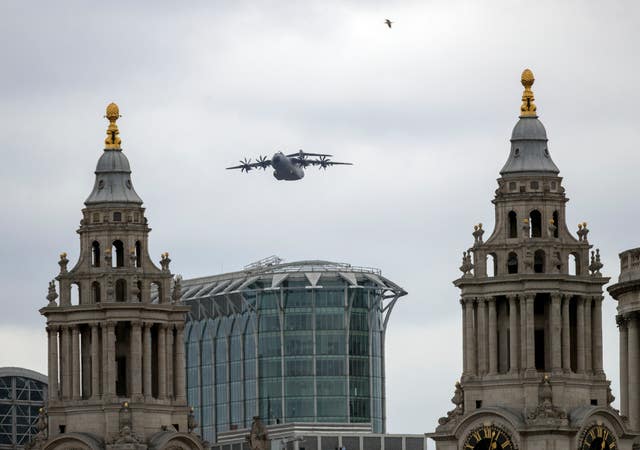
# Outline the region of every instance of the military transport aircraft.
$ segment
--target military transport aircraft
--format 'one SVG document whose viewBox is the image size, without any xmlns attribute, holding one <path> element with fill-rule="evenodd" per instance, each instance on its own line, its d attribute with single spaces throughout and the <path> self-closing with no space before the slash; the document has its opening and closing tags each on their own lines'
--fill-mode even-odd
<svg viewBox="0 0 640 450">
<path fill-rule="evenodd" d="M 260 168 L 264 170 L 271 165 L 274 169 L 273 175 L 276 179 L 293 181 L 302 179 L 304 176 L 304 169 L 310 165 L 317 166 L 322 169 L 335 165 L 352 165 L 352 163 L 339 162 L 335 162 L 328 159 L 333 155 L 313 153 L 307 153 L 301 150 L 297 153 L 286 155 L 281 152 L 276 152 L 270 160 L 265 156 L 259 156 L 256 162 L 251 163 L 251 159 L 246 158 L 240 162 L 240 165 L 226 168 L 229 169 L 239 169 L 243 172 L 248 172 L 251 170 Z"/>
</svg>

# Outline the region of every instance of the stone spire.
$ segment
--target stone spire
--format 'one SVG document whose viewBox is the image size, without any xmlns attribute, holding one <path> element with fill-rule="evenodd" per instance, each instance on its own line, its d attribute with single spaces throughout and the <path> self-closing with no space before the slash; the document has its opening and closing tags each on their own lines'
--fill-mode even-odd
<svg viewBox="0 0 640 450">
<path fill-rule="evenodd" d="M 534 82 L 533 72 L 526 68 L 521 75 L 521 82 L 525 89 L 522 96 L 522 104 L 520 108 L 520 118 L 513 130 L 511 140 L 511 149 L 509 157 L 500 174 L 504 177 L 527 175 L 558 176 L 559 170 L 551 158 L 548 148 L 548 141 L 545 128 L 539 120 L 536 112 L 537 108 L 534 102 L 534 97 L 531 87 Z"/>
<path fill-rule="evenodd" d="M 131 171 L 128 159 L 122 151 L 118 128 L 116 121 L 120 117 L 118 106 L 114 103 L 107 105 L 106 116 L 110 123 L 107 132 L 104 152 L 97 164 L 95 172 L 96 177 L 93 189 L 84 204 L 88 206 L 112 204 L 116 203 L 121 204 L 142 205 L 143 201 L 134 190 L 131 179 Z"/>
</svg>

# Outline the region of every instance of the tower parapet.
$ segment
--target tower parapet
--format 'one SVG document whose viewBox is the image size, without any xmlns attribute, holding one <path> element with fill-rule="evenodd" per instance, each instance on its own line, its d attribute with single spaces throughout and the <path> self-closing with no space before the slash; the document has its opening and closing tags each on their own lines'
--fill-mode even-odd
<svg viewBox="0 0 640 450">
<path fill-rule="evenodd" d="M 48 438 L 36 446 L 47 450 L 72 448 L 107 449 L 188 448 L 201 449 L 204 445 L 188 421 L 190 411 L 186 403 L 185 366 L 183 330 L 188 307 L 181 304 L 171 290 L 180 289 L 179 277 L 174 281 L 170 270 L 168 253 L 163 254 L 158 268 L 148 254 L 148 235 L 150 231 L 141 199 L 132 187 L 130 163 L 123 153 L 116 120 L 120 117 L 117 105 L 113 103 L 107 107 L 106 117 L 110 120 L 104 152 L 97 163 L 94 188 L 85 203 L 78 233 L 80 237 L 80 255 L 75 265 L 69 269 L 66 252 L 60 255 L 58 276 L 59 302 L 54 280 L 49 286 L 48 305 L 39 311 L 47 320 L 49 362 Z"/>
</svg>

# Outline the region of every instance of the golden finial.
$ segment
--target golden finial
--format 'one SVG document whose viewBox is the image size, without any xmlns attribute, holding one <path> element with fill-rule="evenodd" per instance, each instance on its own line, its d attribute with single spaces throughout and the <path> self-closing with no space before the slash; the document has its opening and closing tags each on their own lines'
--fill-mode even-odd
<svg viewBox="0 0 640 450">
<path fill-rule="evenodd" d="M 535 80 L 533 73 L 530 69 L 525 69 L 521 76 L 521 82 L 525 89 L 523 93 L 522 98 L 521 112 L 520 117 L 537 117 L 536 110 L 536 106 L 534 103 L 534 96 L 531 87 Z"/>
<path fill-rule="evenodd" d="M 116 122 L 120 116 L 118 106 L 114 103 L 110 103 L 106 109 L 106 113 L 105 117 L 109 120 L 110 124 L 107 130 L 107 137 L 105 140 L 105 149 L 114 150 L 121 150 L 121 140 L 119 136 L 119 131 Z"/>
</svg>

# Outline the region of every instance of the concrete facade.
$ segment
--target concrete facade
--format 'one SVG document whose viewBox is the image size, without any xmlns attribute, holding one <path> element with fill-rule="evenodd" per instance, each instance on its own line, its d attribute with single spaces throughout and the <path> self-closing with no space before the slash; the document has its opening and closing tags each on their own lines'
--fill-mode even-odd
<svg viewBox="0 0 640 450">
<path fill-rule="evenodd" d="M 437 450 L 482 449 L 495 444 L 505 450 L 619 448 L 631 449 L 633 441 L 623 418 L 610 406 L 613 399 L 603 368 L 602 341 L 602 287 L 609 279 L 602 276 L 599 250 L 592 251 L 586 223 L 580 224 L 575 236 L 568 229 L 565 219 L 565 206 L 568 201 L 559 172 L 549 153 L 546 132 L 537 115 L 532 93 L 533 75 L 526 70 L 521 79 L 525 88 L 520 118 L 513 131 L 509 158 L 502 170 L 493 202 L 495 206 L 495 228 L 488 239 L 483 238 L 484 231 L 481 224 L 474 226 L 472 247 L 464 254 L 460 269 L 463 275 L 453 283 L 460 288 L 463 342 L 463 370 L 452 401 L 456 407 L 440 419 L 436 431 L 427 435 L 435 439 Z"/>
<path fill-rule="evenodd" d="M 44 420 L 49 423 L 34 442 L 34 447 L 49 450 L 58 449 L 201 449 L 205 446 L 193 430 L 195 426 L 186 401 L 184 344 L 183 331 L 188 307 L 174 300 L 180 298 L 180 277 L 174 279 L 169 269 L 170 261 L 167 253 L 162 255 L 159 269 L 152 261 L 148 253 L 149 228 L 141 200 L 133 189 L 128 161 L 121 149 L 116 120 L 120 116 L 114 103 L 106 109 L 110 124 L 104 152 L 97 164 L 95 188 L 85 203 L 80 224 L 80 257 L 74 267 L 69 269 L 66 254 L 61 254 L 59 262 L 60 271 L 56 278 L 59 286 L 59 302 L 54 280 L 49 286 L 48 305 L 39 311 L 47 318 L 49 391 L 48 406 Z M 151 302 L 151 289 L 159 291 L 157 301 Z"/>
</svg>

